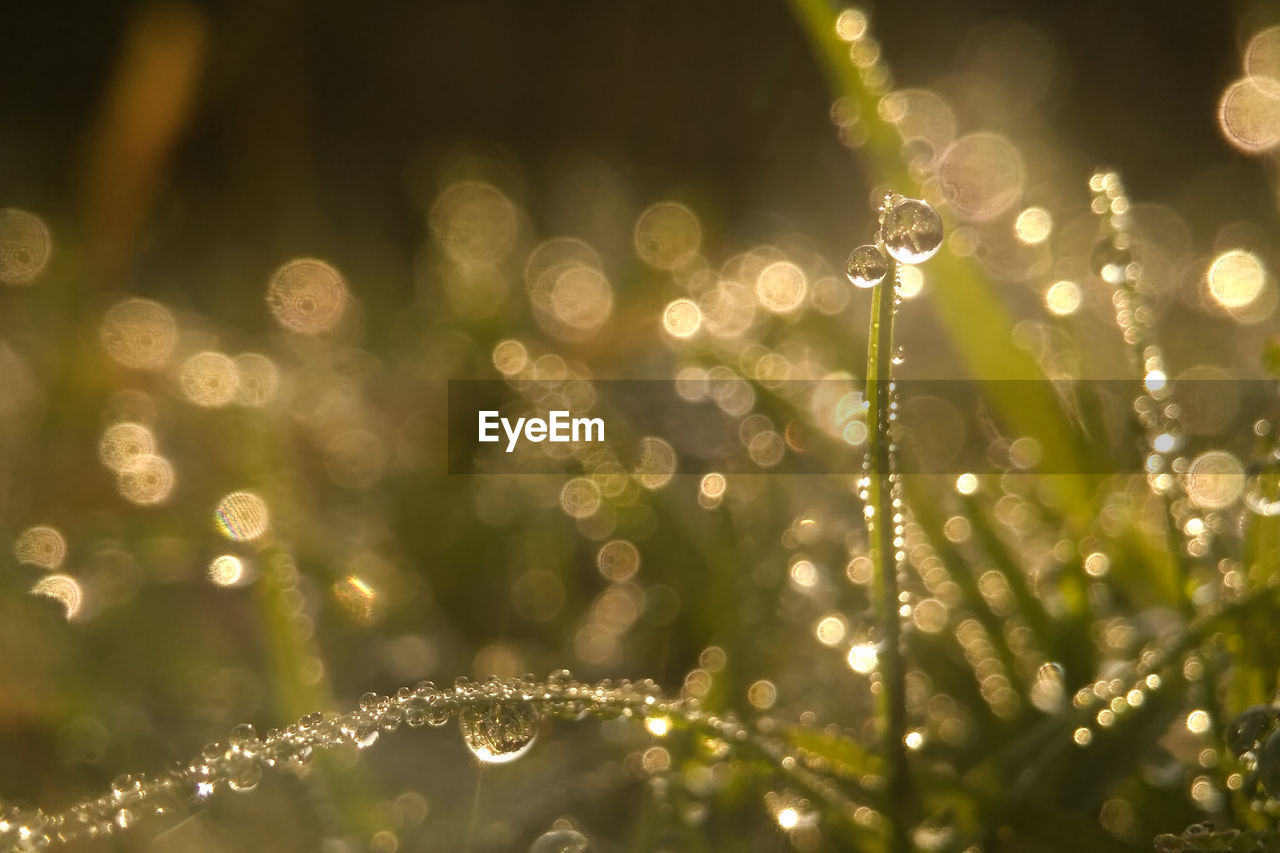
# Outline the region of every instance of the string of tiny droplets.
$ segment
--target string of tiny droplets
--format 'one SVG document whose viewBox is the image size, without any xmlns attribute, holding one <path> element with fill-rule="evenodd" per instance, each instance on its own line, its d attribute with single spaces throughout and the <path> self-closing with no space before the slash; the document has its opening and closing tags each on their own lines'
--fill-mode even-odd
<svg viewBox="0 0 1280 853">
<path fill-rule="evenodd" d="M 226 743 L 209 743 L 197 757 L 155 777 L 127 774 L 116 777 L 107 793 L 80 802 L 60 812 L 48 813 L 36 808 L 0 803 L 0 849 L 26 853 L 125 831 L 147 816 L 176 814 L 224 789 L 246 793 L 256 788 L 266 768 L 300 769 L 310 762 L 316 751 L 351 745 L 364 749 L 375 744 L 382 733 L 396 731 L 401 725 L 441 727 L 457 716 L 463 723 L 464 740 L 476 755 L 500 742 L 518 754 L 533 741 L 542 713 L 573 720 L 622 716 L 637 720 L 665 716 L 702 729 L 720 740 L 731 750 L 748 746 L 797 783 L 860 823 L 868 809 L 844 796 L 834 784 L 806 770 L 799 762 L 805 759 L 780 738 L 765 736 L 772 723 L 761 723 L 760 733 L 752 732 L 731 714 L 721 716 L 702 712 L 697 698 L 667 698 L 652 680 L 578 683 L 567 670 L 558 670 L 541 684 L 529 676 L 512 680 L 491 679 L 477 684 L 460 677 L 451 690 L 437 688 L 431 681 L 400 689 L 392 696 L 364 693 L 356 710 L 340 714 L 309 713 L 285 728 L 269 730 L 262 738 L 251 724 L 234 726 Z M 521 731 L 483 732 L 469 738 L 467 714 L 473 726 L 489 724 L 523 727 Z M 874 778 L 862 786 L 876 787 Z"/>
<path fill-rule="evenodd" d="M 1141 369 L 1143 391 L 1135 398 L 1134 407 L 1149 447 L 1145 467 L 1147 482 L 1152 492 L 1168 501 L 1171 515 L 1182 549 L 1192 557 L 1202 556 L 1209 550 L 1209 525 L 1199 525 L 1198 532 L 1194 533 L 1196 514 L 1188 499 L 1179 476 L 1187 471 L 1188 460 L 1180 452 L 1185 434 L 1178 405 L 1171 397 L 1167 370 L 1161 348 L 1152 339 L 1153 311 L 1146 301 L 1141 288 L 1142 267 L 1133 259 L 1130 229 L 1131 205 L 1120 178 L 1115 172 L 1101 171 L 1091 176 L 1089 184 L 1093 194 L 1092 209 L 1103 221 L 1106 235 L 1096 249 L 1092 259 L 1095 272 L 1106 282 L 1115 287 L 1112 298 L 1116 321 L 1130 350 Z"/>
<path fill-rule="evenodd" d="M 1113 172 L 1097 172 L 1090 179 L 1093 212 L 1102 217 L 1108 233 L 1095 252 L 1092 265 L 1103 280 L 1116 286 L 1113 298 L 1117 323 L 1143 371 L 1143 392 L 1135 400 L 1135 410 L 1144 429 L 1150 449 L 1146 467 L 1149 489 L 1165 500 L 1178 541 L 1186 554 L 1196 558 L 1208 553 L 1213 528 L 1201 520 L 1189 500 L 1179 475 L 1187 471 L 1188 460 L 1179 453 L 1184 434 L 1177 405 L 1168 391 L 1168 376 L 1160 348 L 1150 340 L 1151 313 L 1139 287 L 1142 268 L 1132 259 L 1129 225 L 1130 203 L 1119 176 Z M 1181 850 L 1183 843 L 1199 844 L 1193 825 L 1182 838 L 1166 834 L 1157 839 L 1158 849 Z M 1145 671 L 1153 673 L 1138 682 L 1135 689 L 1159 687 L 1158 667 L 1144 665 L 1156 656 L 1144 652 L 1137 670 L 1139 676 Z M 1075 705 L 1087 708 L 1092 693 L 1086 688 L 1077 693 Z M 1183 671 L 1189 680 L 1196 680 L 1204 670 L 1198 664 Z M 1111 706 L 1118 714 L 1125 706 L 1116 699 Z M 1210 726 L 1217 728 L 1217 714 L 1210 714 Z M 1161 380 L 1150 382 L 1153 373 Z"/>
<path fill-rule="evenodd" d="M 878 422 L 874 426 L 877 434 L 888 438 L 888 470 L 885 475 L 889 486 L 890 506 L 892 510 L 894 572 L 900 601 L 905 602 L 906 591 L 905 514 L 900 478 L 897 469 L 897 448 L 894 442 L 893 431 L 899 407 L 899 396 L 892 367 L 903 363 L 905 359 L 903 348 L 890 342 L 892 349 L 889 353 L 890 363 L 887 399 L 888 404 L 877 411 Z M 868 452 L 863 457 L 860 479 L 858 483 L 858 494 L 864 505 L 864 512 L 869 540 L 874 540 L 880 519 L 876 518 L 876 509 L 870 502 L 871 457 Z M 895 317 L 902 300 L 898 289 L 901 284 L 901 264 L 896 262 L 893 266 L 894 275 L 891 309 Z M 886 193 L 879 209 L 881 220 L 894 204 L 905 200 L 897 193 Z M 878 231 L 876 249 L 881 255 L 888 254 L 882 247 L 883 241 Z M 854 250 L 855 254 L 872 247 L 868 245 Z M 902 625 L 903 630 L 910 630 L 908 621 Z M 857 282 L 852 272 L 849 276 Z"/>
<path fill-rule="evenodd" d="M 1190 550 L 1185 523 L 1190 517 L 1189 507 L 1176 474 L 1186 469 L 1186 460 L 1177 453 L 1183 434 L 1178 407 L 1170 398 L 1167 382 L 1153 381 L 1158 377 L 1167 377 L 1162 349 L 1151 340 L 1152 311 L 1140 289 L 1141 267 L 1132 256 L 1131 205 L 1118 174 L 1102 170 L 1091 175 L 1092 211 L 1101 218 L 1106 233 L 1090 258 L 1095 273 L 1114 288 L 1112 299 L 1116 322 L 1142 374 L 1142 389 L 1133 402 L 1149 448 L 1145 469 L 1148 485 L 1154 494 L 1168 501 L 1182 548 Z M 1105 704 L 1095 716 L 1096 723 L 1104 727 L 1142 702 L 1146 694 L 1162 686 L 1156 671 L 1169 662 L 1149 651 L 1143 653 L 1129 674 L 1088 685 L 1076 692 L 1072 704 L 1083 710 Z M 1083 747 L 1091 741 L 1090 724 L 1075 730 L 1075 742 Z"/>
<path fill-rule="evenodd" d="M 1094 715 L 1094 723 L 1081 718 L 1079 727 L 1075 729 L 1074 742 L 1084 748 L 1092 742 L 1092 730 L 1095 724 L 1105 728 L 1118 723 L 1121 718 L 1142 705 L 1146 697 L 1164 686 L 1163 673 L 1180 663 L 1182 677 L 1190 683 L 1204 679 L 1204 668 L 1197 651 L 1213 628 L 1224 616 L 1263 604 L 1269 605 L 1274 601 L 1280 578 L 1276 578 L 1265 587 L 1252 590 L 1234 599 L 1217 601 L 1199 609 L 1196 617 L 1173 638 L 1157 638 L 1147 645 L 1125 672 L 1080 688 L 1073 696 L 1073 703 L 1079 715 Z M 1101 710 L 1094 711 L 1101 704 Z"/>
</svg>

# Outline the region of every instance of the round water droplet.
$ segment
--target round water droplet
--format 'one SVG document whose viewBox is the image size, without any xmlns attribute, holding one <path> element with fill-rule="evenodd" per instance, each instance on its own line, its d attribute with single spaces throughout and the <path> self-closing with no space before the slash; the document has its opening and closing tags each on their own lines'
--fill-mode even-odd
<svg viewBox="0 0 1280 853">
<path fill-rule="evenodd" d="M 231 730 L 229 741 L 232 748 L 239 752 L 250 752 L 258 745 L 259 739 L 255 728 L 250 724 L 239 724 Z"/>
<path fill-rule="evenodd" d="M 584 835 L 574 829 L 553 829 L 539 836 L 530 847 L 529 853 L 585 853 L 589 847 L 589 841 Z"/>
<path fill-rule="evenodd" d="M 392 705 L 383 711 L 378 722 L 379 727 L 384 731 L 393 732 L 398 730 L 399 726 L 404 720 L 404 711 L 398 706 Z"/>
<path fill-rule="evenodd" d="M 905 361 L 904 349 L 901 345 L 894 348 L 891 357 L 891 362 L 895 365 L 902 365 Z"/>
<path fill-rule="evenodd" d="M 539 725 L 539 714 L 531 703 L 521 701 L 517 702 L 504 702 L 486 706 L 464 708 L 459 715 L 459 723 L 465 744 L 481 762 L 493 764 L 506 763 L 517 759 L 527 751 L 537 736 Z"/>
<path fill-rule="evenodd" d="M 860 288 L 871 288 L 882 282 L 888 271 L 888 262 L 881 250 L 875 245 L 867 244 L 856 247 L 850 254 L 846 264 L 846 274 L 851 283 Z"/>
<path fill-rule="evenodd" d="M 410 727 L 419 727 L 427 723 L 430 708 L 427 700 L 420 696 L 411 696 L 404 701 L 404 718 Z"/>
<path fill-rule="evenodd" d="M 1230 725 L 1226 734 L 1226 741 L 1233 754 L 1238 756 L 1247 751 L 1257 748 L 1262 737 L 1277 719 L 1276 710 L 1266 705 L 1258 704 L 1245 709 Z"/>
<path fill-rule="evenodd" d="M 943 225 L 937 212 L 925 201 L 903 198 L 896 201 L 886 210 L 881 219 L 881 239 L 889 255 L 898 262 L 908 264 L 918 264 L 931 258 L 940 248 L 943 237 Z"/>
<path fill-rule="evenodd" d="M 228 787 L 233 791 L 243 793 L 251 791 L 260 783 L 262 776 L 262 766 L 253 760 L 241 759 L 232 770 L 228 778 Z"/>
<path fill-rule="evenodd" d="M 440 701 L 428 708 L 426 722 L 433 727 L 439 727 L 445 725 L 448 721 L 451 715 L 451 711 L 449 707 Z"/>
<path fill-rule="evenodd" d="M 353 738 L 358 748 L 365 749 L 376 743 L 379 737 L 379 732 L 377 727 L 372 724 L 363 724 L 356 727 L 354 731 Z"/>
</svg>

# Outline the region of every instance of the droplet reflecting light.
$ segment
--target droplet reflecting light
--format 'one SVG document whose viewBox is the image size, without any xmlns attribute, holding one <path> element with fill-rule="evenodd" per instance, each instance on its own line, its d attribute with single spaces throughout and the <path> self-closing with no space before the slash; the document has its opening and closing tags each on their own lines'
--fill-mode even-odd
<svg viewBox="0 0 1280 853">
<path fill-rule="evenodd" d="M 501 764 L 516 760 L 527 752 L 537 737 L 539 726 L 539 714 L 531 703 L 520 701 L 498 702 L 485 707 L 466 707 L 459 713 L 459 723 L 465 745 L 477 759 L 486 764 Z"/>
<path fill-rule="evenodd" d="M 860 288 L 869 288 L 874 287 L 883 281 L 888 271 L 888 262 L 881 250 L 875 245 L 867 244 L 856 247 L 846 261 L 846 275 L 851 283 Z"/>
<path fill-rule="evenodd" d="M 894 260 L 904 264 L 919 264 L 933 257 L 942 245 L 943 227 L 939 216 L 929 203 L 915 199 L 903 198 L 893 201 L 882 217 L 880 233 L 885 249 Z"/>
</svg>

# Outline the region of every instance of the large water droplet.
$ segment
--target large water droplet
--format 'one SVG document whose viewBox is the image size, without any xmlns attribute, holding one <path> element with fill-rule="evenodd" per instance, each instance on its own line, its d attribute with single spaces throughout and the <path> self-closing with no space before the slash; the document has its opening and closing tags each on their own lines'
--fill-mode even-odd
<svg viewBox="0 0 1280 853">
<path fill-rule="evenodd" d="M 530 847 L 529 853 L 585 853 L 588 849 L 590 843 L 584 835 L 574 829 L 553 829 L 539 836 Z"/>
<path fill-rule="evenodd" d="M 1226 741 L 1233 754 L 1238 756 L 1247 751 L 1257 748 L 1262 737 L 1276 720 L 1277 716 L 1276 710 L 1266 705 L 1258 704 L 1245 709 L 1230 725 L 1226 734 Z"/>
<path fill-rule="evenodd" d="M 875 245 L 867 244 L 856 247 L 850 254 L 846 263 L 846 274 L 851 283 L 860 288 L 871 288 L 882 282 L 888 271 L 888 262 L 881 250 Z"/>
<path fill-rule="evenodd" d="M 478 707 L 464 708 L 459 715 L 459 723 L 465 744 L 481 762 L 494 764 L 510 762 L 522 756 L 529 748 L 537 736 L 539 725 L 539 714 L 531 703 L 520 701 L 499 703 Z"/>
<path fill-rule="evenodd" d="M 881 220 L 881 239 L 889 255 L 898 262 L 908 264 L 918 264 L 931 258 L 940 248 L 943 237 L 943 225 L 937 212 L 925 201 L 903 198 L 894 202 L 883 214 Z"/>
</svg>

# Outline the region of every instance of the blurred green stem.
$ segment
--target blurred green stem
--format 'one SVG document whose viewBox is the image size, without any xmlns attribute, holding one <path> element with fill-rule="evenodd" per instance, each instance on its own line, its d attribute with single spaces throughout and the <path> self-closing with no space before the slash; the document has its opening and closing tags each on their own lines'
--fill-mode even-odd
<svg viewBox="0 0 1280 853">
<path fill-rule="evenodd" d="M 888 272 L 883 282 L 874 288 L 871 311 L 866 388 L 868 400 L 867 497 L 866 506 L 870 553 L 875 572 L 881 627 L 879 666 L 882 688 L 879 698 L 885 768 L 888 818 L 890 822 L 890 850 L 899 853 L 909 850 L 905 818 L 911 794 L 904 740 L 906 725 L 905 667 L 901 648 L 896 549 L 894 542 L 895 517 L 891 438 L 892 360 L 897 263 L 890 258 Z"/>
</svg>

